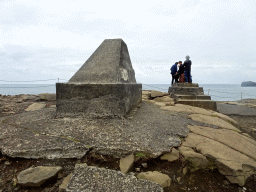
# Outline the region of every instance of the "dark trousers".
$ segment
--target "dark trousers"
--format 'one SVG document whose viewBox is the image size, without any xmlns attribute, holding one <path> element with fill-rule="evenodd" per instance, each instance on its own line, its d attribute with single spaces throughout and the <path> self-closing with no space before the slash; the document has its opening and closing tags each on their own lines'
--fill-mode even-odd
<svg viewBox="0 0 256 192">
<path fill-rule="evenodd" d="M 184 71 L 185 78 L 185 82 L 187 82 L 192 83 L 192 79 L 190 71 Z"/>
<path fill-rule="evenodd" d="M 172 74 L 172 86 L 173 84 L 174 79 L 176 84 L 177 82 L 178 84 L 178 80 L 179 76 L 177 74 L 175 77 L 175 74 Z"/>
</svg>

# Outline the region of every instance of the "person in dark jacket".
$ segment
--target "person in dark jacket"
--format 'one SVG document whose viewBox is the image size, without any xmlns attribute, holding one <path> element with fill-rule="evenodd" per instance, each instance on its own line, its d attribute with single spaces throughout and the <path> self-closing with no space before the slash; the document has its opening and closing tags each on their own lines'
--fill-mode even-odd
<svg viewBox="0 0 256 192">
<path fill-rule="evenodd" d="M 191 72 L 191 67 L 192 63 L 189 56 L 184 57 L 186 58 L 186 62 L 185 60 L 184 62 L 183 66 L 184 64 L 184 68 L 185 82 L 188 83 L 192 83 Z"/>
<path fill-rule="evenodd" d="M 177 68 L 178 62 L 177 62 L 169 69 L 171 70 L 172 80 L 172 86 L 173 84 L 174 79 L 176 84 L 177 82 L 178 84 L 178 76 L 174 75 L 177 73 Z"/>
</svg>

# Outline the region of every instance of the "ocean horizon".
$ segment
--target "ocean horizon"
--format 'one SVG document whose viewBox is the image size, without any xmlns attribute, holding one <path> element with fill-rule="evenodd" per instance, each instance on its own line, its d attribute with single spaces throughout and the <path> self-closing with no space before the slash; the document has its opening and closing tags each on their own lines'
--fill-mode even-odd
<svg viewBox="0 0 256 192">
<path fill-rule="evenodd" d="M 200 87 L 203 87 L 204 91 L 204 94 L 207 95 L 211 96 L 212 100 L 219 101 L 235 101 L 243 99 L 256 99 L 256 87 L 241 87 L 241 84 L 199 84 Z M 30 94 L 37 95 L 35 94 L 46 93 L 56 93 L 56 89 L 55 84 L 0 84 L 0 94 L 5 95 L 11 95 Z M 169 84 L 142 84 L 142 89 L 145 90 L 154 90 L 164 92 L 168 92 L 168 90 L 171 85 Z"/>
</svg>

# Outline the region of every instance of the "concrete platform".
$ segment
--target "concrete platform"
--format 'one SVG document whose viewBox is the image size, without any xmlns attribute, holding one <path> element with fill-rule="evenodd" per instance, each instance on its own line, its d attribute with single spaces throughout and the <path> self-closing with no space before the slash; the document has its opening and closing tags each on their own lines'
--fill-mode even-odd
<svg viewBox="0 0 256 192">
<path fill-rule="evenodd" d="M 189 105 L 199 107 L 206 109 L 209 109 L 215 111 L 217 110 L 217 105 L 215 101 L 209 100 L 192 100 L 178 99 L 176 102 L 176 103 Z"/>
<path fill-rule="evenodd" d="M 176 95 L 174 96 L 175 100 L 178 99 L 184 99 L 189 100 L 187 99 L 196 100 L 211 100 L 211 96 L 205 95 Z"/>
<path fill-rule="evenodd" d="M 196 83 L 176 83 L 171 86 L 175 87 L 198 87 L 200 86 Z"/>
<path fill-rule="evenodd" d="M 202 87 L 193 87 L 177 86 L 171 86 L 173 87 L 169 87 L 168 93 L 172 94 L 185 95 L 204 95 L 204 92 Z"/>
</svg>

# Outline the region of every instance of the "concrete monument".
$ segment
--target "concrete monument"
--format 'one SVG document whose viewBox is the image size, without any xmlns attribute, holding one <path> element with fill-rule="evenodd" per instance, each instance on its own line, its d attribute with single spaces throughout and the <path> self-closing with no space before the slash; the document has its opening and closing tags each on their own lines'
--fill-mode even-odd
<svg viewBox="0 0 256 192">
<path fill-rule="evenodd" d="M 56 83 L 57 116 L 67 116 L 82 115 L 95 117 L 108 116 L 124 116 L 132 109 L 141 102 L 142 90 L 142 84 L 137 84 L 136 82 L 135 75 L 130 58 L 127 46 L 122 39 L 106 39 L 74 75 L 67 83 Z"/>
</svg>

